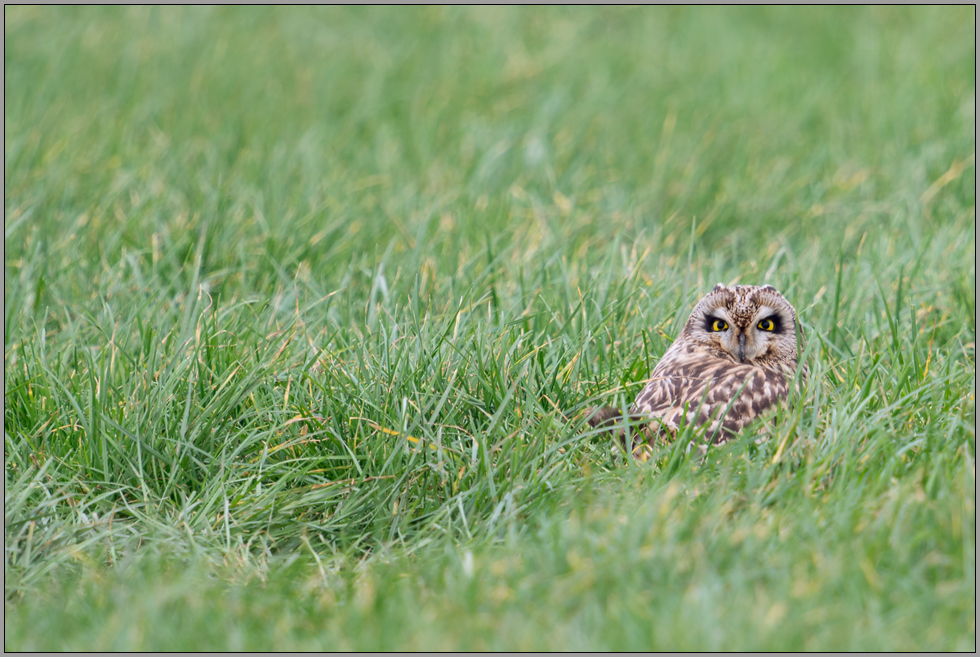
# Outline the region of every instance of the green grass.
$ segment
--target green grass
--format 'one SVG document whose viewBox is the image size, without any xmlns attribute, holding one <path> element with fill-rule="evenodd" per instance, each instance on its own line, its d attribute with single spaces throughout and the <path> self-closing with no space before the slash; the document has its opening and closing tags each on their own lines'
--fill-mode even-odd
<svg viewBox="0 0 980 657">
<path fill-rule="evenodd" d="M 976 650 L 975 7 L 750 9 L 13 8 L 5 9 L 4 505 L 5 650 L 439 649 L 800 650 Z M 796 401 L 749 436 L 697 458 L 677 443 L 644 464 L 618 461 L 609 437 L 589 432 L 580 417 L 591 403 L 628 404 L 701 295 L 717 282 L 772 283 L 795 304 L 807 333 L 810 380 Z"/>
</svg>

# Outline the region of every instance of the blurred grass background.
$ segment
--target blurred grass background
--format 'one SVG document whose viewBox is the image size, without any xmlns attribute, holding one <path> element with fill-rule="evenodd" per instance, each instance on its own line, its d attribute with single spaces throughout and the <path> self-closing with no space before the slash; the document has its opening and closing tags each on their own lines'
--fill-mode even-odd
<svg viewBox="0 0 980 657">
<path fill-rule="evenodd" d="M 975 649 L 975 8 L 147 8 L 5 8 L 5 248 L 4 271 L 5 649 L 821 649 Z M 773 283 L 796 305 L 811 339 L 811 382 L 802 402 L 778 414 L 765 445 L 742 440 L 700 463 L 671 448 L 643 467 L 615 462 L 607 439 L 586 432 L 574 419 L 594 402 L 621 403 L 637 391 L 697 299 L 718 282 Z"/>
</svg>

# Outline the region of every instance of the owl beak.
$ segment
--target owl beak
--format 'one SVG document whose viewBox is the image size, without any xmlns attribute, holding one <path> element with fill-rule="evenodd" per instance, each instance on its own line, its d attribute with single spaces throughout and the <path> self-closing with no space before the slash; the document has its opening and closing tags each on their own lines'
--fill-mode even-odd
<svg viewBox="0 0 980 657">
<path fill-rule="evenodd" d="M 739 361 L 744 363 L 744 359 L 745 345 L 746 336 L 744 333 L 739 336 L 739 346 L 738 353 Z"/>
</svg>

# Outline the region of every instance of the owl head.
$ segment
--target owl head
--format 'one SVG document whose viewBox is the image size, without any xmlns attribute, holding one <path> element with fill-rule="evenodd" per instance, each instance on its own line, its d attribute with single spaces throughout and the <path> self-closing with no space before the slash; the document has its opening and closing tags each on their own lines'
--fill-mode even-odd
<svg viewBox="0 0 980 657">
<path fill-rule="evenodd" d="M 713 290 L 700 300 L 693 310 L 683 331 L 686 337 L 722 357 L 731 359 L 736 362 L 774 368 L 787 365 L 796 370 L 798 356 L 797 341 L 798 328 L 795 309 L 780 292 L 770 285 L 758 286 L 725 286 L 719 283 Z"/>
</svg>

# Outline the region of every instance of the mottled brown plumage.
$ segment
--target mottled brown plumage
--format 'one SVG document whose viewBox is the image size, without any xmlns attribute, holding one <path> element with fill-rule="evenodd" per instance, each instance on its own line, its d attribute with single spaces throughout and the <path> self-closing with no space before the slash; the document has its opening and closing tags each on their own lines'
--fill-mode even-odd
<svg viewBox="0 0 980 657">
<path fill-rule="evenodd" d="M 704 434 L 717 444 L 726 442 L 752 420 L 785 400 L 798 367 L 798 337 L 802 340 L 794 307 L 772 286 L 726 286 L 719 284 L 695 306 L 681 334 L 662 357 L 647 383 L 629 410 L 630 422 L 646 425 L 642 432 L 646 440 L 671 440 L 684 424 L 706 425 Z M 592 412 L 591 426 L 611 426 L 618 418 L 618 411 L 605 407 Z"/>
</svg>

